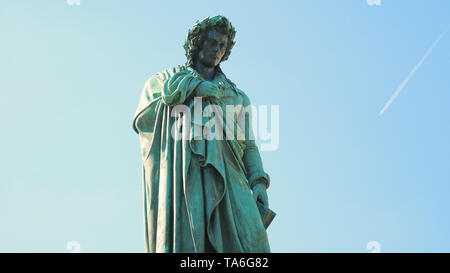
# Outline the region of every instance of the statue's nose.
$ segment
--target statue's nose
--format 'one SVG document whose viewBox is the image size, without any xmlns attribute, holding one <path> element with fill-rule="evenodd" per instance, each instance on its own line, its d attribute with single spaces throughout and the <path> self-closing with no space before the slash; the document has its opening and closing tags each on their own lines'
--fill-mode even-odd
<svg viewBox="0 0 450 273">
<path fill-rule="evenodd" d="M 219 50 L 219 45 L 215 45 L 213 48 L 213 52 L 217 53 Z"/>
</svg>

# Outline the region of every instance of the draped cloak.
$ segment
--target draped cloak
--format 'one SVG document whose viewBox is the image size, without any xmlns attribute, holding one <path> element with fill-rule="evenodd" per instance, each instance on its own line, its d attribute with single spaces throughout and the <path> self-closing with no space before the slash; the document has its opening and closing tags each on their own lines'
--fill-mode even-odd
<svg viewBox="0 0 450 273">
<path fill-rule="evenodd" d="M 243 139 L 207 139 L 198 137 L 204 127 L 209 125 L 203 120 L 177 118 L 172 112 L 177 105 L 185 105 L 192 111 L 195 104 L 195 88 L 205 80 L 191 66 L 177 66 L 150 77 L 145 84 L 133 123 L 133 128 L 139 135 L 143 165 L 143 184 L 144 224 L 146 251 L 151 253 L 158 252 L 270 252 L 267 235 L 250 189 L 255 183 L 264 182 L 267 188 L 271 179 L 264 171 L 259 152 L 252 137 L 251 120 L 246 119 L 244 129 L 241 124 L 231 124 L 234 130 L 248 132 Z M 219 105 L 225 113 L 224 105 L 251 105 L 247 95 L 228 79 L 219 68 L 213 81 L 221 87 L 219 99 L 202 99 L 202 109 L 209 105 Z M 173 131 L 190 135 L 179 139 L 173 138 Z M 237 115 L 246 115 L 243 110 Z M 228 123 L 223 130 L 229 129 Z"/>
</svg>

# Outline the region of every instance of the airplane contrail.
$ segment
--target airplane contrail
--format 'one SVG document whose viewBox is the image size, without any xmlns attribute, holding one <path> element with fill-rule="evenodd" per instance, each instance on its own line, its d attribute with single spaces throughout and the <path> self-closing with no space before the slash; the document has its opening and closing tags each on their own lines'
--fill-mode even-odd
<svg viewBox="0 0 450 273">
<path fill-rule="evenodd" d="M 383 108 L 379 113 L 378 116 L 381 116 L 395 99 L 406 85 L 425 60 L 431 53 L 434 48 L 439 42 L 446 33 L 450 27 L 450 25 L 447 26 L 447 27 L 436 40 L 421 59 L 412 70 L 408 75 L 389 100 Z"/>
</svg>

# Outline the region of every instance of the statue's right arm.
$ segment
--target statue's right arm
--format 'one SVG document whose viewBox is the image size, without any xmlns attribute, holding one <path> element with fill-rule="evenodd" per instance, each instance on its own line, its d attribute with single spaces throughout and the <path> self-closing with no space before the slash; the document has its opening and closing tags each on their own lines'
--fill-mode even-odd
<svg viewBox="0 0 450 273">
<path fill-rule="evenodd" d="M 151 125 L 154 118 L 154 114 L 148 107 L 154 102 L 160 99 L 165 105 L 172 106 L 178 105 L 184 103 L 186 99 L 193 95 L 203 97 L 217 97 L 218 93 L 218 87 L 211 82 L 205 81 L 186 70 L 181 69 L 177 67 L 157 74 L 148 79 L 144 86 L 139 105 L 134 117 L 133 127 L 136 132 L 141 131 L 150 130 L 145 128 Z"/>
<path fill-rule="evenodd" d="M 134 117 L 133 125 L 133 129 L 137 132 L 153 131 L 154 121 L 156 115 L 152 106 L 156 102 L 160 100 L 163 104 L 170 106 L 181 104 L 190 96 L 194 93 L 195 89 L 202 83 L 201 79 L 195 77 L 192 73 L 179 67 L 169 69 L 155 75 L 148 79 L 145 84 L 143 89 L 138 107 Z"/>
<path fill-rule="evenodd" d="M 183 70 L 178 72 L 171 76 L 166 79 L 162 79 L 161 77 L 156 77 L 152 78 L 150 84 L 157 89 L 161 90 L 161 96 L 162 100 L 165 104 L 169 106 L 173 106 L 184 103 L 185 100 L 193 94 L 196 89 L 203 81 L 197 78 L 187 70 Z"/>
<path fill-rule="evenodd" d="M 149 89 L 151 90 L 159 96 L 160 95 L 165 105 L 172 106 L 184 103 L 184 101 L 192 95 L 202 97 L 213 97 L 218 98 L 219 89 L 216 85 L 208 81 L 202 80 L 191 73 L 187 70 L 183 70 L 169 76 L 165 73 L 156 75 L 149 80 L 148 84 Z"/>
</svg>

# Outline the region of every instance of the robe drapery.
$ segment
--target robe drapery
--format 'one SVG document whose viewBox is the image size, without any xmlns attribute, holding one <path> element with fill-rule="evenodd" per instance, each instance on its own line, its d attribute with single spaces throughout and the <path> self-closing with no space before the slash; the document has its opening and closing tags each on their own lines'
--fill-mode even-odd
<svg viewBox="0 0 450 273">
<path fill-rule="evenodd" d="M 246 252 L 270 252 L 267 235 L 251 191 L 253 184 L 262 182 L 269 186 L 269 177 L 264 171 L 259 152 L 254 140 L 247 134 L 243 140 L 235 139 L 227 140 L 197 138 L 195 134 L 207 125 L 203 120 L 176 119 L 172 114 L 175 106 L 183 104 L 193 110 L 195 90 L 204 80 L 191 66 L 177 66 L 152 76 L 145 84 L 133 123 L 133 128 L 139 135 L 143 164 L 143 184 L 144 224 L 146 251 L 151 253 L 158 252 Z M 219 69 L 213 81 L 220 87 L 220 99 L 202 99 L 203 108 L 210 104 L 222 106 L 223 112 L 226 105 L 251 105 L 247 95 L 239 89 Z M 175 139 L 172 134 L 172 127 L 181 133 L 184 128 L 190 128 L 187 132 L 188 138 Z M 251 121 L 247 120 L 243 129 L 240 123 L 232 126 L 252 134 Z M 181 122 L 181 126 L 174 126 L 174 122 Z M 243 111 L 237 115 L 246 115 Z"/>
</svg>

